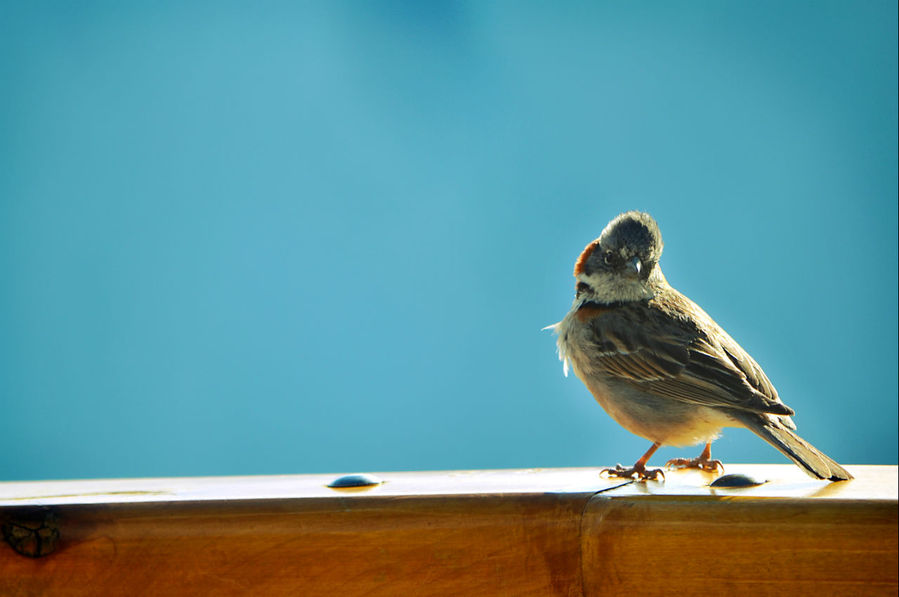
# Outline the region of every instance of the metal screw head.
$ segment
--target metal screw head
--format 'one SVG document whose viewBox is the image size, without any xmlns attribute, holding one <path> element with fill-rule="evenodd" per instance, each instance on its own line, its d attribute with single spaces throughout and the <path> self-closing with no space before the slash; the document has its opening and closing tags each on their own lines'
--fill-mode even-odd
<svg viewBox="0 0 899 597">
<path fill-rule="evenodd" d="M 761 485 L 767 482 L 767 480 L 759 480 L 744 474 L 735 473 L 724 475 L 714 480 L 710 485 L 710 487 L 717 488 L 734 488 L 751 487 Z"/>
<path fill-rule="evenodd" d="M 368 487 L 378 485 L 384 482 L 372 474 L 352 474 L 339 477 L 327 485 L 331 488 L 349 488 Z"/>
</svg>

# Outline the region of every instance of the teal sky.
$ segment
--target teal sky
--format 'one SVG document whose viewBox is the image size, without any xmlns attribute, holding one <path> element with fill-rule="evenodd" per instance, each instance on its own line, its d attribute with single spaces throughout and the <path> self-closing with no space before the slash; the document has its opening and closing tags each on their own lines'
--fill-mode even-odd
<svg viewBox="0 0 899 597">
<path fill-rule="evenodd" d="M 633 463 L 649 443 L 616 426 L 574 376 L 564 379 L 551 334 L 540 329 L 564 316 L 573 296 L 572 266 L 581 249 L 620 211 L 642 208 L 657 217 L 667 246 L 661 263 L 669 281 L 703 307 L 760 362 L 796 416 L 801 435 L 842 463 L 897 463 L 897 15 L 895 2 L 683 2 L 528 4 L 514 2 L 16 3 L 0 0 L 0 405 L 0 479 L 21 479 L 575 466 Z M 712 452 L 727 462 L 788 462 L 746 430 L 729 429 Z M 698 450 L 663 449 L 653 462 Z"/>
</svg>

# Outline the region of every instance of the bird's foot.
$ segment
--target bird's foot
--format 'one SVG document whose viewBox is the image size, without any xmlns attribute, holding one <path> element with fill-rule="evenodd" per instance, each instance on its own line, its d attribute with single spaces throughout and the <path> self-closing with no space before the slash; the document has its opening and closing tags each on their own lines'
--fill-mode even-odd
<svg viewBox="0 0 899 597">
<path fill-rule="evenodd" d="M 601 477 L 614 477 L 630 479 L 635 479 L 639 481 L 653 480 L 654 481 L 664 481 L 665 475 L 663 469 L 648 469 L 644 466 L 634 465 L 636 466 L 625 468 L 618 464 L 613 468 L 608 468 L 604 469 L 599 473 Z"/>
<path fill-rule="evenodd" d="M 701 456 L 693 459 L 679 458 L 672 459 L 667 462 L 665 467 L 669 469 L 698 469 L 707 472 L 715 473 L 724 472 L 724 468 L 723 463 L 719 460 L 707 458 Z"/>
</svg>

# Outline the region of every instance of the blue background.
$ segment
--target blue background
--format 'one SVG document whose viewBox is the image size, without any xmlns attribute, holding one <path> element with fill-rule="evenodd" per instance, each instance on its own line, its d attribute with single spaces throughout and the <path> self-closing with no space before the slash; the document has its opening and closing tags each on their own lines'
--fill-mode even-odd
<svg viewBox="0 0 899 597">
<path fill-rule="evenodd" d="M 649 444 L 615 425 L 575 377 L 563 378 L 552 335 L 540 329 L 565 315 L 574 293 L 571 272 L 576 257 L 613 216 L 626 209 L 646 209 L 658 219 L 667 245 L 662 264 L 670 282 L 705 308 L 758 360 L 793 409 L 802 435 L 843 463 L 897 463 L 897 15 L 895 2 L 664 2 L 552 5 L 473 1 L 345 3 L 1 3 L 0 27 L 0 479 L 16 479 L 608 465 L 635 461 Z M 731 429 L 716 443 L 715 455 L 731 462 L 787 462 L 749 431 Z M 652 462 L 699 450 L 666 448 Z"/>
</svg>

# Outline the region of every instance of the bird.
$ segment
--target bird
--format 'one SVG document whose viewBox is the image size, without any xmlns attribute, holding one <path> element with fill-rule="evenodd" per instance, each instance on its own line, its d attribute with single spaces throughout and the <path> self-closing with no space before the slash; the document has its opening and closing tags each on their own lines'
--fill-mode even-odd
<svg viewBox="0 0 899 597">
<path fill-rule="evenodd" d="M 666 468 L 695 468 L 711 472 L 724 471 L 720 461 L 711 459 L 711 444 L 724 427 L 745 427 L 776 448 L 812 477 L 835 482 L 854 478 L 848 471 L 795 433 L 794 410 L 785 404 L 758 363 L 700 307 L 668 283 L 659 264 L 663 249 L 661 231 L 651 214 L 629 210 L 612 219 L 597 238 L 586 246 L 574 265 L 575 299 L 563 320 L 548 327 L 557 334 L 558 353 L 566 377 L 570 367 L 606 412 L 625 429 L 652 442 L 650 449 L 631 467 L 604 468 L 601 475 L 644 480 L 664 478 L 663 470 L 646 468 L 651 455 L 662 445 L 679 446 L 705 444 L 702 453 L 695 459 L 676 458 L 666 462 Z"/>
</svg>

